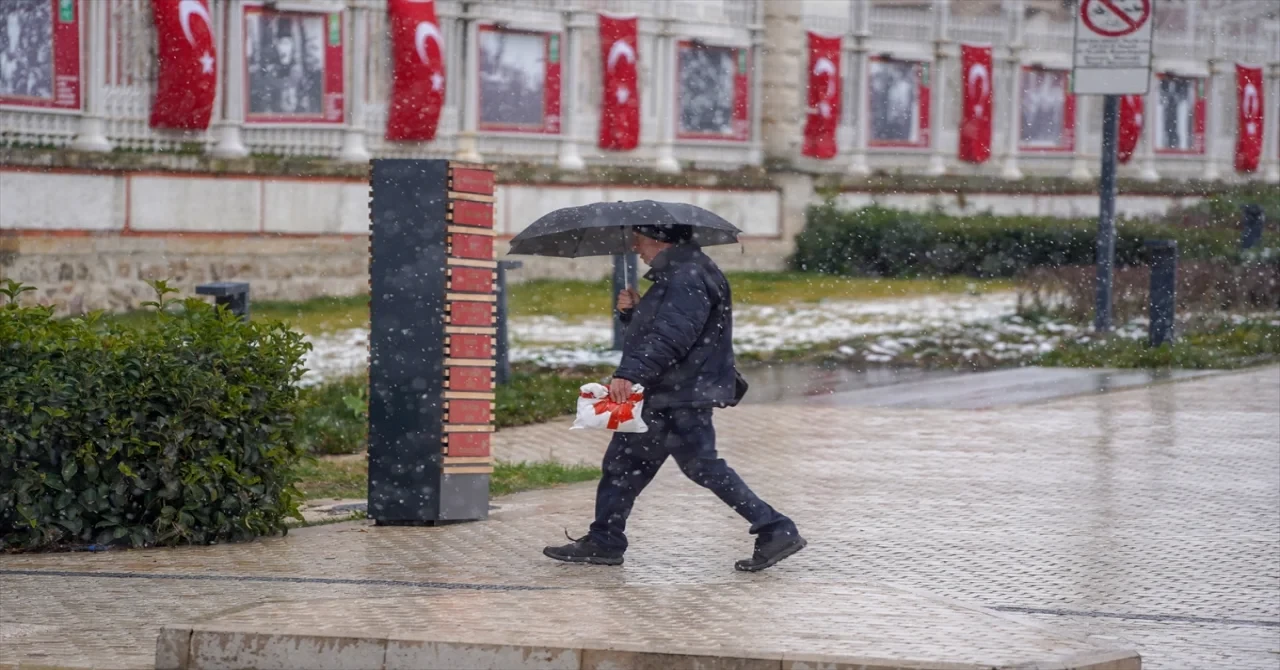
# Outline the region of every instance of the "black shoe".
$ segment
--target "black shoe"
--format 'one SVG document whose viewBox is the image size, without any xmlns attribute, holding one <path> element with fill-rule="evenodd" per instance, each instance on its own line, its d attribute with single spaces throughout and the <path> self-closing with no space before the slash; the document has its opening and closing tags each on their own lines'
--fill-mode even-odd
<svg viewBox="0 0 1280 670">
<path fill-rule="evenodd" d="M 766 569 L 801 550 L 807 545 L 807 541 L 795 533 L 779 534 L 771 539 L 757 538 L 754 552 L 752 558 L 736 561 L 735 568 L 740 571 L 754 572 Z"/>
<path fill-rule="evenodd" d="M 544 555 L 553 559 L 566 562 L 616 566 L 623 564 L 623 552 L 614 550 L 608 550 L 601 547 L 588 536 L 576 539 L 569 536 L 566 531 L 566 536 L 573 543 L 561 546 L 546 546 L 543 551 Z"/>
</svg>

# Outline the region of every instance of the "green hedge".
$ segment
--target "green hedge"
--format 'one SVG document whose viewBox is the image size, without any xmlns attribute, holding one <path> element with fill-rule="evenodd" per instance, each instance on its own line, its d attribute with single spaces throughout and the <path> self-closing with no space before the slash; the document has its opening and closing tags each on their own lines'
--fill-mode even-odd
<svg viewBox="0 0 1280 670">
<path fill-rule="evenodd" d="M 175 314 L 159 303 L 154 322 L 136 326 L 115 325 L 95 317 L 58 319 L 45 307 L 18 307 L 15 297 L 23 288 L 9 281 L 0 311 L 0 548 L 65 548 L 88 544 L 170 545 L 243 540 L 284 531 L 284 518 L 297 515 L 298 494 L 291 473 L 302 454 L 293 437 L 294 413 L 306 342 L 280 323 L 242 323 L 229 313 L 192 298 Z M 167 287 L 157 282 L 162 299 Z"/>
<path fill-rule="evenodd" d="M 1010 277 L 1027 268 L 1093 264 L 1096 241 L 1096 221 L 1041 217 L 980 215 L 959 218 L 937 213 L 921 214 L 873 206 L 858 210 L 845 210 L 828 203 L 808 209 L 805 230 L 795 239 L 796 251 L 789 261 L 793 270 L 844 275 L 895 277 L 965 275 L 984 277 Z M 1145 239 L 1177 239 L 1182 259 L 1233 258 L 1238 256 L 1239 232 L 1231 229 L 1183 227 L 1143 221 L 1121 220 L 1117 226 L 1116 259 L 1119 266 L 1141 263 Z M 1275 246 L 1275 235 L 1269 235 L 1269 246 Z"/>
</svg>

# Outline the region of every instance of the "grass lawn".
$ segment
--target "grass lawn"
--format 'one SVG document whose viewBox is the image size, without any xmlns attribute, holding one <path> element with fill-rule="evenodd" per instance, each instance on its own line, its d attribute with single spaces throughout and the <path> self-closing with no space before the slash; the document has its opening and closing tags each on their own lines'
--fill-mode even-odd
<svg viewBox="0 0 1280 670">
<path fill-rule="evenodd" d="M 308 459 L 301 464 L 296 471 L 299 477 L 298 487 L 307 499 L 334 498 L 347 499 L 367 497 L 367 459 L 362 455 Z M 490 480 L 490 495 L 497 496 L 566 484 L 597 480 L 601 474 L 599 468 L 593 466 L 567 465 L 553 462 L 521 463 L 497 462 Z"/>
<path fill-rule="evenodd" d="M 1069 343 L 1047 353 L 1036 362 L 1041 365 L 1065 367 L 1122 368 L 1232 369 L 1280 361 L 1280 327 L 1267 320 L 1247 320 L 1237 324 L 1228 323 L 1218 324 L 1198 332 L 1185 333 L 1173 342 L 1153 349 L 1147 346 L 1145 340 L 1109 338 L 1088 343 Z"/>
<path fill-rule="evenodd" d="M 770 305 L 828 300 L 869 300 L 945 293 L 984 292 L 1013 289 L 1013 283 L 1008 280 L 985 280 L 960 277 L 929 279 L 891 279 L 839 277 L 813 274 L 746 272 L 728 274 L 736 305 Z M 552 280 L 532 280 L 511 285 L 509 304 L 512 316 L 553 316 L 568 319 L 608 316 L 612 301 L 610 281 Z M 253 319 L 278 319 L 309 335 L 328 333 L 368 325 L 368 295 L 343 297 L 323 297 L 300 302 L 255 300 L 250 307 Z M 144 311 L 111 316 L 111 318 L 137 322 L 150 316 Z"/>
</svg>

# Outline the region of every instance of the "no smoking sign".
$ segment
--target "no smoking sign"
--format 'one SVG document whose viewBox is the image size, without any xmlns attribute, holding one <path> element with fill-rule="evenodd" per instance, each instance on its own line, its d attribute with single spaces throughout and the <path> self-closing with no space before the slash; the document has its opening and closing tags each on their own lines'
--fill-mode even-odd
<svg viewBox="0 0 1280 670">
<path fill-rule="evenodd" d="M 1153 0 L 1084 0 L 1079 4 L 1075 27 L 1073 93 L 1080 94 L 1126 95 L 1147 93 L 1149 87 L 1151 56 Z"/>
</svg>

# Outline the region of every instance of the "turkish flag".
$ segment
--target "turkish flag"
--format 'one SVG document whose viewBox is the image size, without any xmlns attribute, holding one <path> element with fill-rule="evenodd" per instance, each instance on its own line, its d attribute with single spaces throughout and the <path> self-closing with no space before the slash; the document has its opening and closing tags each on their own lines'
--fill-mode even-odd
<svg viewBox="0 0 1280 670">
<path fill-rule="evenodd" d="M 1142 133 L 1144 125 L 1144 98 L 1140 95 L 1123 95 L 1120 101 L 1119 119 L 1117 133 L 1117 160 L 1122 164 L 1126 164 L 1132 158 Z"/>
<path fill-rule="evenodd" d="M 961 66 L 963 87 L 961 124 L 959 134 L 958 158 L 963 161 L 976 164 L 985 163 L 991 156 L 993 105 L 993 55 L 991 46 L 961 44 Z"/>
<path fill-rule="evenodd" d="M 387 5 L 392 45 L 393 81 L 387 121 L 386 139 L 396 141 L 429 141 L 435 137 L 445 94 L 445 67 L 442 35 L 439 29 L 433 0 L 389 0 Z"/>
<path fill-rule="evenodd" d="M 1238 112 L 1236 149 L 1235 154 L 1235 169 L 1240 172 L 1255 172 L 1258 168 L 1263 142 L 1264 114 L 1263 76 L 1261 67 L 1253 67 L 1237 64 L 1236 71 L 1237 105 Z"/>
<path fill-rule="evenodd" d="M 624 151 L 635 149 L 639 144 L 640 124 L 640 101 L 638 83 L 638 19 L 634 17 L 623 17 L 599 13 L 599 32 L 602 62 L 602 98 L 599 134 L 599 145 L 602 149 Z"/>
<path fill-rule="evenodd" d="M 808 104 L 802 153 L 813 158 L 832 159 L 837 153 L 836 133 L 841 113 L 841 38 L 837 36 L 827 36 L 812 32 L 808 32 L 809 53 L 808 70 Z"/>
<path fill-rule="evenodd" d="M 203 130 L 208 128 L 214 104 L 217 83 L 216 48 L 207 0 L 152 0 L 153 18 L 156 31 L 158 68 L 156 90 L 150 117 L 150 127 L 190 130 Z"/>
</svg>

